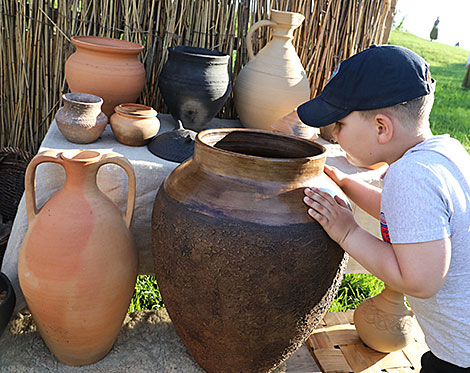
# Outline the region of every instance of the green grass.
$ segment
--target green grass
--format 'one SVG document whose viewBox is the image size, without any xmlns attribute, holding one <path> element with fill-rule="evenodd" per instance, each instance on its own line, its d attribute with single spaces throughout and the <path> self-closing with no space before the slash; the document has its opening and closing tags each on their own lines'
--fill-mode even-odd
<svg viewBox="0 0 470 373">
<path fill-rule="evenodd" d="M 431 127 L 434 134 L 448 134 L 457 139 L 470 151 L 470 90 L 462 88 L 461 84 L 466 72 L 465 65 L 467 58 L 468 52 L 457 47 L 448 46 L 443 44 L 422 39 L 406 32 L 392 30 L 390 37 L 389 44 L 404 46 L 414 51 L 427 60 L 430 65 L 432 75 L 436 81 L 435 103 L 430 117 Z M 381 292 L 384 286 L 382 281 L 378 280 L 375 276 L 367 274 L 346 274 L 335 299 L 330 308 L 329 312 L 338 312 L 356 308 L 359 303 L 366 298 L 373 296 Z M 134 311 L 146 309 L 156 309 L 164 307 L 154 276 L 139 276 L 129 311 Z"/>
</svg>

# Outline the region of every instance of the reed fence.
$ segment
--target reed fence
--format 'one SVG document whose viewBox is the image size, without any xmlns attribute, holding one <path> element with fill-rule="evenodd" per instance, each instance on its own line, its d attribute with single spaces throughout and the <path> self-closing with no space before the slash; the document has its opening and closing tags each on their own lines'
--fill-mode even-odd
<svg viewBox="0 0 470 373">
<path fill-rule="evenodd" d="M 34 153 L 38 148 L 61 103 L 61 97 L 68 89 L 64 76 L 64 63 L 73 50 L 70 37 L 74 35 L 96 35 L 123 39 L 143 44 L 145 48 L 140 57 L 146 69 L 146 85 L 138 101 L 151 106 L 160 112 L 167 112 L 158 89 L 158 76 L 167 57 L 167 47 L 175 45 L 190 45 L 219 50 L 231 56 L 232 76 L 233 81 L 247 60 L 245 36 L 251 24 L 263 19 L 268 19 L 270 8 L 303 13 L 307 19 L 295 33 L 294 44 L 310 80 L 312 98 L 318 94 L 340 61 L 372 44 L 387 43 L 390 16 L 397 0 L 152 0 L 0 0 L 0 147 L 9 146 L 18 147 Z M 253 45 L 255 52 L 263 47 L 270 38 L 269 28 L 263 28 L 256 33 Z M 231 97 L 217 116 L 225 118 L 237 118 Z"/>
</svg>

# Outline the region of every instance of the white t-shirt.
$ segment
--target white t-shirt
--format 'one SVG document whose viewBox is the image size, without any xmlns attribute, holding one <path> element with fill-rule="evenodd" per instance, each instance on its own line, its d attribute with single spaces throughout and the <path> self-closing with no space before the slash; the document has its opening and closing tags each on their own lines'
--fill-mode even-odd
<svg viewBox="0 0 470 373">
<path fill-rule="evenodd" d="M 397 161 L 391 165 L 385 176 L 381 202 L 381 227 L 384 240 L 393 243 L 411 243 L 426 242 L 450 237 L 452 246 L 450 268 L 443 287 L 431 298 L 423 299 L 406 296 L 426 337 L 426 342 L 433 353 L 441 359 L 462 367 L 470 367 L 470 156 L 460 143 L 446 135 L 432 137 L 410 149 Z"/>
</svg>

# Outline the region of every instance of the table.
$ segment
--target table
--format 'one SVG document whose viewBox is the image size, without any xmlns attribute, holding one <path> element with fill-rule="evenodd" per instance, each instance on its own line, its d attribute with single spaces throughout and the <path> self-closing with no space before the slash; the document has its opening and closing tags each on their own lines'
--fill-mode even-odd
<svg viewBox="0 0 470 373">
<path fill-rule="evenodd" d="M 136 176 L 136 197 L 133 221 L 131 227 L 139 253 L 139 274 L 153 274 L 153 260 L 151 246 L 151 220 L 153 204 L 158 188 L 165 178 L 178 164 L 157 157 L 148 151 L 147 147 L 132 147 L 121 144 L 115 139 L 109 126 L 105 130 L 101 137 L 95 142 L 91 144 L 76 144 L 69 142 L 63 137 L 54 121 L 44 139 L 39 150 L 92 149 L 105 153 L 112 152 L 120 153 L 128 159 L 133 166 Z M 18 255 L 22 241 L 27 231 L 28 226 L 24 199 L 24 195 L 20 202 L 3 262 L 2 270 L 11 279 L 17 298 L 15 312 L 21 310 L 26 304 L 19 285 L 17 269 Z M 98 173 L 97 184 L 104 193 L 124 211 L 127 198 L 127 176 L 123 170 L 117 166 L 110 164 L 102 167 Z M 56 164 L 46 163 L 38 166 L 36 174 L 36 199 L 38 208 L 44 204 L 51 196 L 63 186 L 65 179 L 65 174 L 61 166 Z M 380 177 L 385 169 L 368 170 L 351 165 L 346 159 L 344 151 L 336 144 L 331 144 L 321 138 L 316 141 L 325 146 L 328 152 L 327 164 L 334 166 L 347 173 L 356 175 L 363 180 L 380 187 Z M 380 233 L 378 221 L 367 214 L 352 203 L 353 213 L 358 222 L 362 227 L 378 237 Z M 161 125 L 159 134 L 175 128 L 175 122 L 169 114 L 158 114 Z M 210 127 L 241 127 L 239 120 L 229 120 L 215 119 L 209 123 Z M 363 268 L 357 265 L 356 261 L 349 259 L 348 272 L 364 272 Z"/>
</svg>

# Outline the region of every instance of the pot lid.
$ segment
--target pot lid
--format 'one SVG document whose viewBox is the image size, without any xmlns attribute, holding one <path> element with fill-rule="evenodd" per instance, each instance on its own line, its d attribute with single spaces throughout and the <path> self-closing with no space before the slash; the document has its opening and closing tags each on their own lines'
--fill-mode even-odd
<svg viewBox="0 0 470 373">
<path fill-rule="evenodd" d="M 181 121 L 179 120 L 177 129 L 167 132 L 157 136 L 148 143 L 147 148 L 153 154 L 163 159 L 179 163 L 181 163 L 190 158 L 194 152 L 194 145 L 197 132 L 184 128 Z"/>
</svg>

